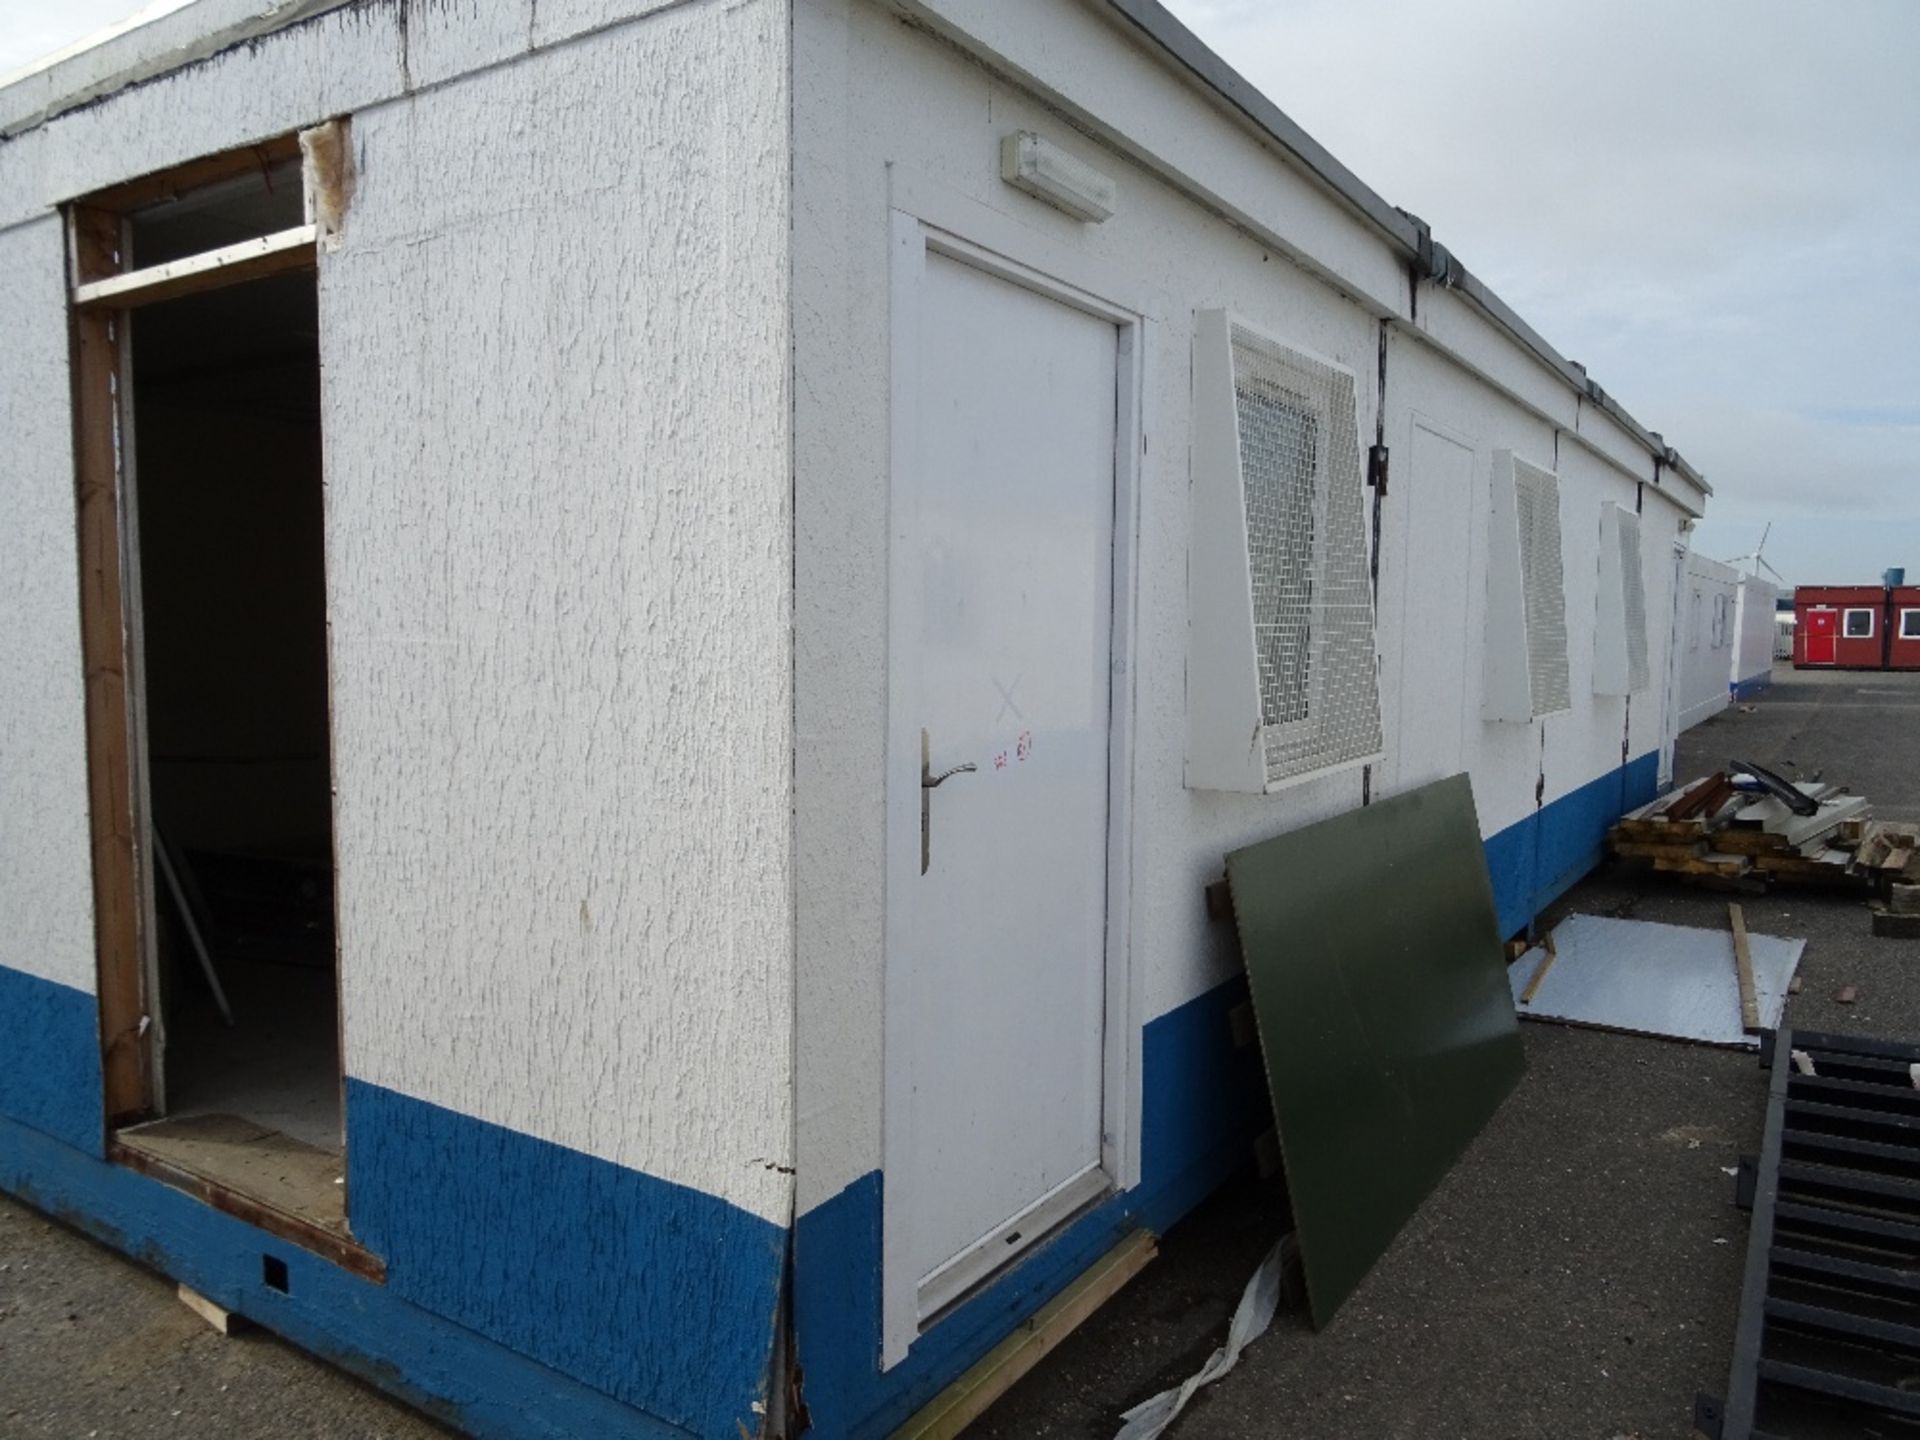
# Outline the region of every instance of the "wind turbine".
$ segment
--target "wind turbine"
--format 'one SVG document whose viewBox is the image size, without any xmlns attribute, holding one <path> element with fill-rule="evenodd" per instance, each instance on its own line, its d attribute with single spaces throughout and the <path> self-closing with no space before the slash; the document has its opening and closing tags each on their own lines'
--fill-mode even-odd
<svg viewBox="0 0 1920 1440">
<path fill-rule="evenodd" d="M 1771 531 L 1771 522 L 1767 523 L 1758 546 L 1754 551 L 1724 562 L 1736 568 L 1752 565 L 1751 573 L 1757 576 L 1759 569 L 1763 568 L 1784 586 L 1788 582 L 1764 557 L 1764 548 Z"/>
</svg>

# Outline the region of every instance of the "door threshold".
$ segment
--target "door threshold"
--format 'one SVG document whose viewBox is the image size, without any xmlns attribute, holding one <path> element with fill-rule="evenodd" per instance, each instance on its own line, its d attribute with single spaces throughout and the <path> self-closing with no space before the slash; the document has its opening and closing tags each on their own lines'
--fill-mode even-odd
<svg viewBox="0 0 1920 1440">
<path fill-rule="evenodd" d="M 1076 1218 L 1112 1193 L 1114 1187 L 1104 1169 L 1097 1163 L 1076 1174 L 952 1258 L 920 1282 L 917 1299 L 921 1316 L 919 1331 L 924 1334 L 963 1301 L 971 1297 Z"/>
<path fill-rule="evenodd" d="M 347 1226 L 339 1157 L 230 1115 L 169 1117 L 118 1132 L 108 1144 L 108 1158 L 367 1279 L 385 1284 L 385 1262 L 354 1240 Z"/>
</svg>

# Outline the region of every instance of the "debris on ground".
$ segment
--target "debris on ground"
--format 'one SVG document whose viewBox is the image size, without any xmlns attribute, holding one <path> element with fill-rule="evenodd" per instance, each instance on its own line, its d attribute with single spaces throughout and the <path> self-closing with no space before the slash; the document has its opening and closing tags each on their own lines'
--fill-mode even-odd
<svg viewBox="0 0 1920 1440">
<path fill-rule="evenodd" d="M 1850 985 L 1843 987 L 1833 995 L 1834 1003 L 1845 1005 L 1851 1005 L 1857 1002 L 1857 987 Z"/>
<path fill-rule="evenodd" d="M 1776 881 L 1812 883 L 1889 897 L 1894 890 L 1920 890 L 1920 826 L 1874 820 L 1868 799 L 1823 780 L 1792 782 L 1757 764 L 1739 762 L 1623 816 L 1608 836 L 1613 854 L 1663 873 L 1764 887 Z"/>
</svg>

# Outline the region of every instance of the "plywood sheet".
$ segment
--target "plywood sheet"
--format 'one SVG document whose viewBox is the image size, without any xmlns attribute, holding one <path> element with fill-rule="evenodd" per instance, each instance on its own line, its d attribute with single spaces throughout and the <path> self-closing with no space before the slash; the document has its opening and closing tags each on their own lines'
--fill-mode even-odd
<svg viewBox="0 0 1920 1440">
<path fill-rule="evenodd" d="M 1313 1321 L 1324 1325 L 1518 1081 L 1525 1069 L 1471 791 L 1466 776 L 1456 776 L 1229 855 L 1227 865 L 1299 1236 Z"/>
<path fill-rule="evenodd" d="M 220 1114 L 167 1118 L 118 1133 L 120 1145 L 191 1175 L 238 1193 L 299 1221 L 346 1236 L 342 1158 L 240 1117 Z"/>
<path fill-rule="evenodd" d="M 1512 966 L 1507 978 L 1517 1011 L 1530 1017 L 1725 1046 L 1757 1047 L 1758 1037 L 1744 1031 L 1731 930 L 1693 928 L 1581 914 L 1565 920 L 1552 934 L 1555 958 L 1528 1004 L 1520 1001 L 1537 971 L 1540 951 L 1532 952 Z M 1805 941 L 1749 933 L 1759 1023 L 1767 1030 L 1779 1026 L 1789 985 L 1805 947 Z"/>
</svg>

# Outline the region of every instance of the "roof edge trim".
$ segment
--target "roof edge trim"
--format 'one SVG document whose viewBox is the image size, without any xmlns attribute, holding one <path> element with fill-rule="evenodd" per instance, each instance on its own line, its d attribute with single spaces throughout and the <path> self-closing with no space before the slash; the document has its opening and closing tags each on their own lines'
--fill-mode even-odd
<svg viewBox="0 0 1920 1440">
<path fill-rule="evenodd" d="M 352 5 L 361 0 L 256 0 L 239 16 L 205 30 L 192 23 L 206 1 L 200 0 L 156 16 L 144 23 L 106 32 L 99 42 L 57 52 L 0 80 L 0 143 L 13 138 L 110 95 L 323 14 Z M 126 52 L 116 64 L 115 51 Z"/>
<path fill-rule="evenodd" d="M 1247 118 L 1419 268 L 1423 277 L 1460 293 L 1574 391 L 1626 430 L 1660 465 L 1675 472 L 1706 497 L 1714 493 L 1704 477 L 1658 434 L 1642 425 L 1576 363 L 1567 359 L 1505 302 L 1435 240 L 1426 222 L 1390 204 L 1280 110 L 1271 100 L 1202 41 L 1157 0 L 1103 0 L 1110 9 L 1157 45 L 1169 58 Z"/>
</svg>

